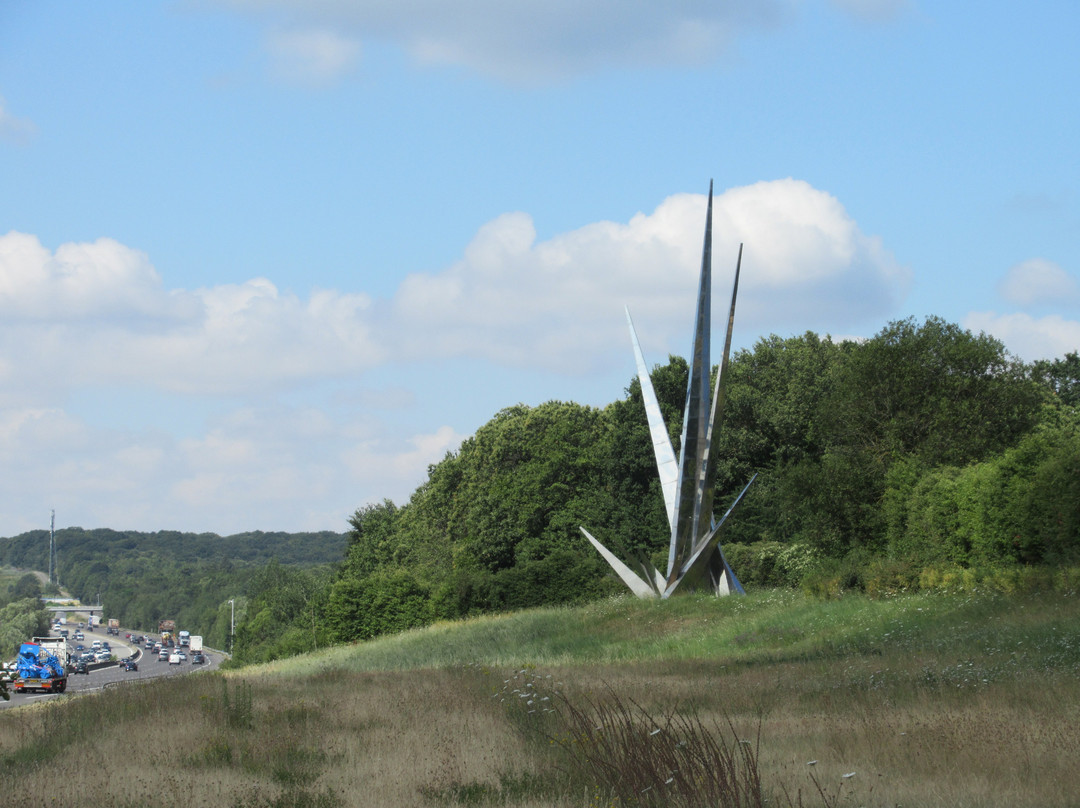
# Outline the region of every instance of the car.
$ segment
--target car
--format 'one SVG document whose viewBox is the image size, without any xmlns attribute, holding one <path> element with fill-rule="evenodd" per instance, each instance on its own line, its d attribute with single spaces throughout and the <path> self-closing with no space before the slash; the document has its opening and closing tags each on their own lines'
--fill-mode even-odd
<svg viewBox="0 0 1080 808">
<path fill-rule="evenodd" d="M 169 661 L 170 655 L 168 649 L 161 649 L 159 652 L 157 657 L 158 661 Z"/>
<path fill-rule="evenodd" d="M 112 651 L 110 643 L 106 641 L 101 643 L 101 648 L 105 650 Z"/>
<path fill-rule="evenodd" d="M 187 654 L 183 649 L 178 647 L 178 648 L 174 649 L 174 653 L 180 656 L 182 662 L 187 660 Z"/>
<path fill-rule="evenodd" d="M 75 646 L 75 651 L 78 652 L 85 650 L 85 645 L 80 643 Z"/>
<path fill-rule="evenodd" d="M 81 630 L 75 632 L 74 639 L 77 641 L 81 641 L 85 640 L 85 636 Z"/>
<path fill-rule="evenodd" d="M 179 665 L 182 661 L 181 654 L 175 651 L 169 655 L 168 659 L 168 663 L 171 665 L 175 664 Z"/>
<path fill-rule="evenodd" d="M 72 673 L 77 674 L 89 674 L 89 662 L 83 659 L 79 659 L 74 662 Z"/>
<path fill-rule="evenodd" d="M 103 646 L 100 640 L 95 640 L 91 642 L 91 647 L 95 649 L 99 649 Z"/>
<path fill-rule="evenodd" d="M 126 671 L 138 671 L 138 666 L 136 661 L 132 659 L 125 659 L 120 662 L 120 666 Z"/>
<path fill-rule="evenodd" d="M 61 628 L 59 632 L 62 637 L 67 638 L 69 637 L 69 630 L 65 628 Z"/>
<path fill-rule="evenodd" d="M 205 657 L 202 652 L 195 651 L 193 655 L 191 660 L 191 664 L 203 664 L 207 661 Z"/>
<path fill-rule="evenodd" d="M 100 650 L 95 653 L 94 657 L 96 661 L 101 662 L 110 661 L 112 654 L 109 652 L 104 650 Z"/>
</svg>

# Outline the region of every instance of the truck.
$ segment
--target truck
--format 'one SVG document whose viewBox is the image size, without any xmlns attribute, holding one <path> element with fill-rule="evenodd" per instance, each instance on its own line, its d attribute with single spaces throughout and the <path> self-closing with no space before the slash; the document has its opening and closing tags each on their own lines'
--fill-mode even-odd
<svg viewBox="0 0 1080 808">
<path fill-rule="evenodd" d="M 161 641 L 163 646 L 169 646 L 174 645 L 174 637 L 176 630 L 176 625 L 175 620 L 160 620 L 158 630 L 161 636 Z"/>
<path fill-rule="evenodd" d="M 193 653 L 203 651 L 203 637 L 200 635 L 190 635 L 190 649 Z"/>
<path fill-rule="evenodd" d="M 119 636 L 119 620 L 115 618 L 108 618 L 107 634 Z"/>
<path fill-rule="evenodd" d="M 178 634 L 178 645 L 181 647 L 189 647 L 190 643 L 190 639 L 191 635 L 187 630 L 180 630 Z"/>
<path fill-rule="evenodd" d="M 16 661 L 16 670 L 13 684 L 15 692 L 27 692 L 38 691 L 60 693 L 65 692 L 68 682 L 68 675 L 66 665 L 66 642 L 63 638 L 51 637 L 34 637 L 31 642 L 22 643 Z"/>
</svg>

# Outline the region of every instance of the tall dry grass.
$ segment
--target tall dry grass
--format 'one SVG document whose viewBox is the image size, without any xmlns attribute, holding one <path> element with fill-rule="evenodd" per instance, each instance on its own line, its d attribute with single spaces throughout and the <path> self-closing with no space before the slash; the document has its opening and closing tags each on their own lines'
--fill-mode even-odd
<svg viewBox="0 0 1080 808">
<path fill-rule="evenodd" d="M 859 610 L 857 602 L 843 604 L 833 617 L 816 605 L 798 615 L 765 603 L 757 614 L 752 600 L 728 609 L 743 621 L 724 647 L 712 644 L 701 654 L 560 665 L 474 666 L 379 672 L 329 667 L 304 674 L 263 668 L 134 684 L 95 695 L 65 698 L 0 713 L 0 794 L 5 805 L 32 806 L 180 804 L 245 808 L 496 805 L 517 808 L 540 806 L 720 805 L 871 806 L 1065 806 L 1077 804 L 1080 782 L 1080 678 L 1075 607 L 1066 602 L 1025 602 L 1005 608 L 962 602 L 930 614 L 917 605 Z M 676 604 L 671 611 L 628 605 L 629 622 L 608 603 L 600 618 L 645 632 L 648 618 L 662 634 L 677 625 L 686 637 L 692 604 Z M 683 776 L 677 793 L 660 794 L 666 781 L 674 772 Z M 711 787 L 723 772 L 735 790 Z M 824 639 L 815 647 L 806 638 L 815 631 Z M 717 610 L 706 603 L 706 618 L 715 621 Z M 797 631 L 801 651 L 788 653 Z"/>
</svg>

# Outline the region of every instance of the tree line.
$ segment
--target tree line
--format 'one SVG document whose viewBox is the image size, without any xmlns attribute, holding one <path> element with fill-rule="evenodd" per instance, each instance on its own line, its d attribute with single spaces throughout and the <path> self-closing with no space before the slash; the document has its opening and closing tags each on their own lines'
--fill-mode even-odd
<svg viewBox="0 0 1080 808">
<path fill-rule="evenodd" d="M 201 635 L 210 647 L 227 648 L 236 604 L 242 609 L 250 582 L 273 561 L 300 569 L 323 567 L 339 562 L 347 542 L 344 534 L 331 532 L 286 534 L 255 531 L 228 536 L 162 531 L 152 533 L 72 527 L 55 531 L 57 577 L 64 589 L 84 603 L 102 603 L 105 617 L 118 618 L 123 626 L 148 631 L 156 630 L 160 619 L 175 619 L 179 626 Z M 37 530 L 0 540 L 0 565 L 47 571 L 50 539 L 48 530 Z"/>
<path fill-rule="evenodd" d="M 760 475 L 724 531 L 724 548 L 735 571 L 747 585 L 801 585 L 827 594 L 853 587 L 882 592 L 929 585 L 954 571 L 1069 565 L 1080 561 L 1080 363 L 1076 352 L 1056 361 L 1026 364 L 1010 356 L 998 340 L 932 317 L 895 321 L 867 341 L 836 341 L 811 333 L 785 338 L 772 335 L 733 356 L 728 376 L 716 486 L 717 509 L 727 506 L 755 472 Z M 355 511 L 341 564 L 315 571 L 273 564 L 253 576 L 236 642 L 238 659 L 255 661 L 374 636 L 439 620 L 545 604 L 574 603 L 623 590 L 577 529 L 585 526 L 624 560 L 647 558 L 663 569 L 669 537 L 639 385 L 635 377 L 621 398 L 601 409 L 560 401 L 506 407 L 428 471 L 428 477 L 402 506 L 387 500 Z M 673 355 L 650 375 L 677 448 L 688 372 L 686 361 Z"/>
<path fill-rule="evenodd" d="M 37 576 L 32 573 L 25 573 L 6 581 L 0 579 L 0 661 L 7 662 L 14 658 L 21 644 L 36 636 L 47 636 L 50 623 L 49 613 L 44 609 L 42 601 L 43 587 Z"/>
</svg>

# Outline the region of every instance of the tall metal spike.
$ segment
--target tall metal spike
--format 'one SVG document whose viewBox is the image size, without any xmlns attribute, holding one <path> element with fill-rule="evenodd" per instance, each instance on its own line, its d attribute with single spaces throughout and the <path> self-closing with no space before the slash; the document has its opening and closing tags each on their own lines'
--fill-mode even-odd
<svg viewBox="0 0 1080 808">
<path fill-rule="evenodd" d="M 648 421 L 671 533 L 666 575 L 639 559 L 644 577 L 638 575 L 582 528 L 582 532 L 638 597 L 669 596 L 676 591 L 708 587 L 719 595 L 744 590 L 727 561 L 720 545 L 720 529 L 755 480 L 749 482 L 718 522 L 713 519 L 714 490 L 720 426 L 725 398 L 735 310 L 741 268 L 742 244 L 739 249 L 721 364 L 710 398 L 711 271 L 713 186 L 710 180 L 702 261 L 679 457 L 675 455 L 630 315 L 626 311 Z"/>
<path fill-rule="evenodd" d="M 700 512 L 711 516 L 713 509 L 713 502 L 720 431 L 719 426 L 726 397 L 726 378 L 729 365 L 730 353 L 743 247 L 740 243 L 736 267 L 722 358 L 714 389 L 708 429 L 708 445 L 704 464 L 704 478 L 702 482 Z"/>
<path fill-rule="evenodd" d="M 669 549 L 668 582 L 670 587 L 672 577 L 690 554 L 693 546 L 701 531 L 700 495 L 703 467 L 708 444 L 709 390 L 710 372 L 711 306 L 712 184 L 710 181 L 701 271 L 699 284 L 695 326 L 681 440 L 681 452 L 674 525 Z"/>
<path fill-rule="evenodd" d="M 666 425 L 652 383 L 648 368 L 644 359 L 628 307 L 626 307 L 626 315 L 634 348 L 638 377 L 645 409 L 649 425 L 651 438 L 670 528 L 674 530 L 676 491 L 679 471 L 679 467 Z"/>
</svg>

